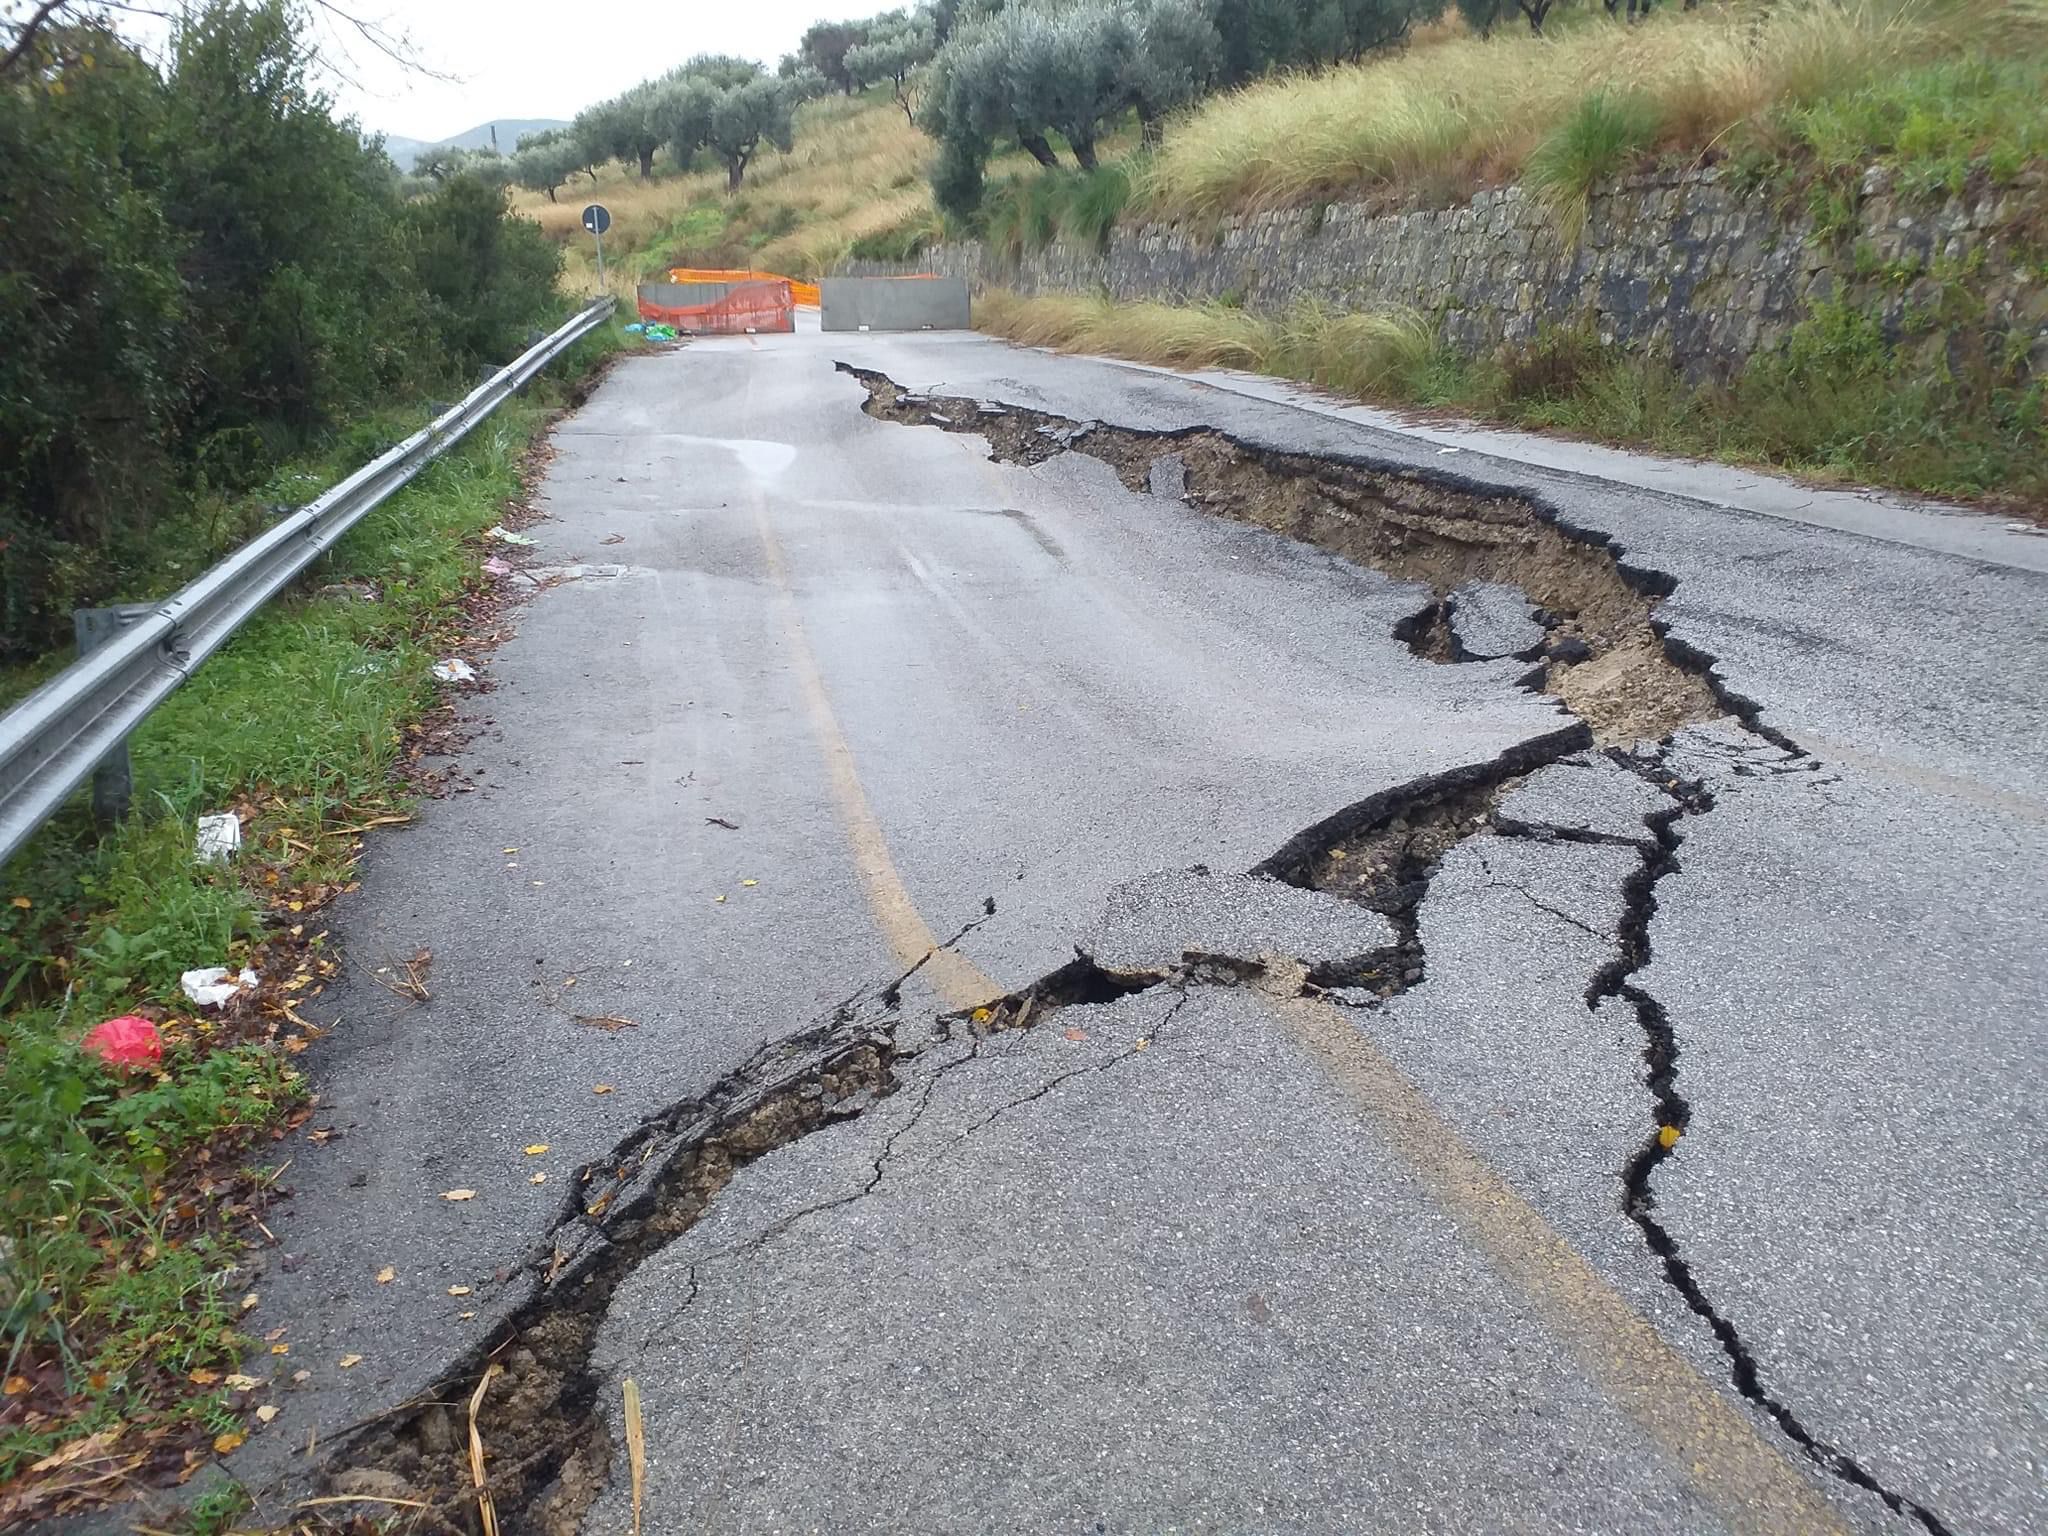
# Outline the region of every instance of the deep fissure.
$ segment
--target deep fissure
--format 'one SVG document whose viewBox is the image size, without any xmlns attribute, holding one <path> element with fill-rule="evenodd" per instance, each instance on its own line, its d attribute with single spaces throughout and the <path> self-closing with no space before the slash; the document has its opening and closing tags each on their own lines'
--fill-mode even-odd
<svg viewBox="0 0 2048 1536">
<path fill-rule="evenodd" d="M 1790 1407 L 1765 1387 L 1754 1355 L 1731 1322 L 1713 1305 L 1655 1212 L 1654 1171 L 1674 1151 L 1691 1121 L 1691 1106 L 1678 1087 L 1680 1047 L 1663 1005 L 1632 980 L 1650 961 L 1658 882 L 1678 869 L 1679 822 L 1713 810 L 1710 791 L 1665 770 L 1671 734 L 1680 726 L 1724 717 L 1805 768 L 1819 765 L 1714 673 L 1714 659 L 1670 634 L 1653 610 L 1677 588 L 1669 574 L 1627 565 L 1613 539 L 1569 524 L 1536 499 L 1441 473 L 1260 447 L 1208 428 L 1149 431 L 1072 420 L 1026 407 L 906 392 L 885 374 L 839 363 L 868 393 L 862 409 L 880 419 L 982 436 L 993 459 L 1030 466 L 1072 450 L 1104 461 L 1133 493 L 1172 492 L 1191 506 L 1296 538 L 1392 577 L 1427 584 L 1430 602 L 1394 625 L 1391 634 L 1419 657 L 1449 664 L 1461 659 L 1451 620 L 1451 592 L 1468 580 L 1520 589 L 1547 636 L 1522 684 L 1560 700 L 1615 763 L 1654 783 L 1673 804 L 1646 816 L 1638 866 L 1625 881 L 1616 953 L 1586 988 L 1589 1010 L 1612 996 L 1632 1007 L 1641 1031 L 1654 1128 L 1625 1169 L 1625 1209 L 1671 1286 L 1710 1329 L 1730 1363 L 1731 1380 L 1819 1467 L 1939 1536 L 1951 1533 L 1934 1511 L 1883 1484 L 1855 1458 L 1809 1432 Z M 1448 850 L 1493 822 L 1493 807 L 1510 781 L 1536 764 L 1495 762 L 1450 783 L 1430 778 L 1371 798 L 1304 832 L 1253 872 L 1360 900 L 1393 922 L 1399 941 L 1387 959 L 1374 957 L 1348 976 L 1310 974 L 1308 987 L 1364 988 L 1375 1006 L 1425 979 L 1418 913 L 1430 879 Z M 1504 821 L 1503 834 L 1614 842 L 1600 835 Z M 1548 739 L 1536 755 L 1551 762 L 1586 743 L 1562 747 Z M 1661 743 L 1649 757 L 1624 749 L 1649 740 Z"/>
<path fill-rule="evenodd" d="M 886 985 L 857 993 L 836 1007 L 825 1022 L 765 1046 L 706 1092 L 651 1116 L 609 1154 L 579 1169 L 574 1192 L 544 1243 L 524 1265 L 540 1279 L 539 1292 L 442 1374 L 425 1395 L 341 1436 L 343 1468 L 330 1452 L 326 1485 L 334 1495 L 389 1499 L 394 1486 L 427 1507 L 414 1510 L 424 1528 L 464 1533 L 476 1497 L 456 1416 L 485 1372 L 495 1366 L 487 1442 L 493 1465 L 487 1485 L 506 1536 L 573 1536 L 611 1472 L 611 1445 L 598 1414 L 599 1379 L 591 1364 L 600 1328 L 620 1285 L 649 1257 L 689 1230 L 742 1167 L 835 1121 L 855 1117 L 904 1088 L 902 1066 L 933 1046 L 968 1037 L 974 1047 L 927 1078 L 919 1108 L 880 1150 L 863 1189 L 797 1212 L 751 1241 L 756 1245 L 807 1218 L 867 1196 L 881 1184 L 895 1143 L 921 1116 L 940 1077 L 977 1059 L 980 1041 L 1001 1031 L 1028 1028 L 1061 1007 L 1107 1002 L 1164 985 L 1182 992 L 1154 1032 L 1169 1022 L 1195 984 L 1236 984 L 1260 968 L 1200 958 L 1156 973 L 1114 974 L 1079 956 L 1032 984 L 976 1008 L 938 1016 L 924 1038 L 900 1042 L 899 988 L 930 955 Z M 671 1317 L 695 1302 L 699 1281 L 693 1266 L 688 1294 Z M 1026 1101 L 1052 1091 L 1058 1079 L 1024 1096 Z M 979 925 L 969 923 L 940 949 Z M 1120 1057 L 1083 1070 L 1107 1069 Z"/>
<path fill-rule="evenodd" d="M 1620 748 L 1723 715 L 1795 757 L 1804 754 L 1713 675 L 1711 659 L 1673 639 L 1651 615 L 1676 584 L 1660 573 L 1630 567 L 1604 536 L 1571 528 L 1533 501 L 1447 476 L 1251 447 L 1210 429 L 1148 433 L 981 402 L 906 394 L 883 375 L 838 365 L 866 385 L 870 415 L 987 437 L 993 458 L 1030 466 L 1071 450 L 1107 461 L 1129 489 L 1147 491 L 1161 458 L 1177 460 L 1176 483 L 1190 505 L 1287 534 L 1394 577 L 1428 585 L 1431 601 L 1394 630 L 1416 655 L 1448 664 L 1459 660 L 1447 595 L 1472 579 L 1520 588 L 1547 635 L 1523 681 L 1581 717 L 1488 761 L 1410 782 L 1360 801 L 1297 835 L 1251 873 L 1351 898 L 1389 918 L 1397 942 L 1374 953 L 1295 972 L 1285 984 L 1305 994 L 1362 994 L 1374 1008 L 1427 978 L 1418 911 L 1443 857 L 1474 833 L 1633 845 L 1641 862 L 1627 879 L 1615 956 L 1587 986 L 1589 1008 L 1615 997 L 1636 1010 L 1655 1127 L 1626 1170 L 1627 1210 L 1670 1284 L 1710 1328 L 1730 1362 L 1733 1381 L 1821 1468 L 1943 1536 L 1948 1528 L 1927 1508 L 1883 1486 L 1851 1457 L 1814 1436 L 1763 1386 L 1754 1356 L 1705 1295 L 1655 1211 L 1653 1174 L 1691 1122 L 1691 1109 L 1678 1087 L 1678 1042 L 1661 1005 L 1632 980 L 1648 962 L 1657 883 L 1676 869 L 1681 821 L 1712 809 L 1710 793 L 1665 771 L 1665 747 L 1646 757 Z M 607 1156 L 586 1166 L 532 1267 L 539 1291 L 443 1375 L 424 1400 L 395 1409 L 347 1444 L 348 1465 L 392 1473 L 434 1506 L 416 1512 L 428 1528 L 465 1531 L 475 1496 L 454 1416 L 488 1366 L 504 1373 L 491 1398 L 491 1490 L 506 1533 L 571 1534 L 610 1476 L 611 1444 L 596 1410 L 601 1382 L 589 1363 L 613 1295 L 639 1264 L 691 1227 L 742 1166 L 833 1122 L 859 1115 L 903 1088 L 902 1066 L 931 1044 L 968 1036 L 975 1045 L 926 1079 L 923 1103 L 881 1149 L 864 1189 L 795 1213 L 789 1224 L 871 1194 L 881 1183 L 896 1141 L 922 1114 L 941 1076 L 977 1061 L 983 1036 L 1031 1026 L 1061 1007 L 1102 1003 L 1168 984 L 1182 993 L 1154 1031 L 1162 1031 L 1196 986 L 1275 982 L 1258 963 L 1192 955 L 1173 969 L 1115 974 L 1081 954 L 1028 987 L 967 1012 L 942 1016 L 927 1039 L 899 1042 L 901 982 L 850 997 L 823 1023 L 766 1046 L 707 1092 L 652 1117 Z M 1524 823 L 1496 815 L 1497 800 L 1526 774 L 1598 743 L 1612 760 L 1654 781 L 1673 803 L 1647 817 L 1642 840 Z M 1130 1058 L 1129 1051 L 1041 1084 L 1026 1100 Z"/>
<path fill-rule="evenodd" d="M 1759 729 L 1756 704 L 1733 693 L 1712 673 L 1712 659 L 1671 638 L 1653 610 L 1677 585 L 1667 574 L 1631 565 L 1606 535 L 1573 526 L 1535 499 L 1444 473 L 1258 446 L 1209 428 L 1142 430 L 1071 419 L 1024 407 L 906 391 L 880 372 L 837 364 L 867 390 L 864 411 L 879 419 L 980 436 L 998 461 L 1031 467 L 1070 451 L 1103 461 L 1133 492 L 1170 494 L 1204 511 L 1287 535 L 1393 578 L 1427 586 L 1429 602 L 1396 626 L 1395 636 L 1421 657 L 1451 664 L 1459 654 L 1448 616 L 1451 593 L 1471 581 L 1518 588 L 1530 601 L 1546 638 L 1524 681 L 1567 706 L 1606 745 L 1658 738 L 1685 724 L 1730 714 Z M 1161 476 L 1157 468 L 1170 460 L 1175 473 Z"/>
<path fill-rule="evenodd" d="M 1623 886 L 1624 907 L 1616 955 L 1590 982 L 1584 996 L 1589 1010 L 1612 998 L 1631 1007 L 1644 1036 L 1645 1082 L 1653 1098 L 1656 1129 L 1625 1166 L 1624 1209 L 1662 1269 L 1664 1279 L 1710 1329 L 1728 1359 L 1736 1389 L 1759 1406 L 1814 1463 L 1832 1475 L 1879 1498 L 1892 1512 L 1913 1520 L 1933 1536 L 1951 1536 L 1950 1528 L 1933 1510 L 1884 1484 L 1854 1457 L 1811 1432 L 1788 1404 L 1765 1387 L 1757 1360 L 1735 1326 L 1709 1299 L 1672 1235 L 1657 1216 L 1654 1170 L 1675 1153 L 1692 1121 L 1692 1108 L 1679 1085 L 1680 1048 L 1663 1004 L 1632 980 L 1652 961 L 1650 930 L 1656 911 L 1658 883 L 1678 870 L 1683 821 L 1710 813 L 1716 802 L 1704 783 L 1668 771 L 1664 747 L 1650 757 L 1613 751 L 1609 756 L 1658 787 L 1673 803 L 1644 817 L 1653 840 Z"/>
</svg>

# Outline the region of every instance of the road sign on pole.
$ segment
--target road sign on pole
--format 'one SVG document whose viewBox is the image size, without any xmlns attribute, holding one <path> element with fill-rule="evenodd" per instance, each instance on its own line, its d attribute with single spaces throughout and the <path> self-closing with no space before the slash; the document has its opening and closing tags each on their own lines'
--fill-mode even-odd
<svg viewBox="0 0 2048 1536">
<path fill-rule="evenodd" d="M 581 219 L 583 227 L 594 235 L 596 249 L 596 266 L 599 285 L 602 291 L 605 284 L 602 248 L 602 235 L 610 227 L 611 219 L 609 212 L 603 205 L 594 203 L 586 206 L 582 212 Z"/>
</svg>

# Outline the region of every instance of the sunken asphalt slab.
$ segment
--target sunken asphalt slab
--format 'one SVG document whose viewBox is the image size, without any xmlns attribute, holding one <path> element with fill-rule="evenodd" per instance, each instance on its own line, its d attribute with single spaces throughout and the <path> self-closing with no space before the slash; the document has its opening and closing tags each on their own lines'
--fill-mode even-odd
<svg viewBox="0 0 2048 1536">
<path fill-rule="evenodd" d="M 960 337 L 709 342 L 623 365 L 559 434 L 536 535 L 545 565 L 615 562 L 540 592 L 492 663 L 464 766 L 480 784 L 378 846 L 339 937 L 369 965 L 431 947 L 433 1001 L 409 1010 L 361 976 L 332 997 L 335 1031 L 312 1058 L 332 1139 L 294 1150 L 296 1195 L 252 1325 L 283 1326 L 313 1379 L 235 1464 L 268 1478 L 298 1445 L 418 1391 L 525 1294 L 572 1170 L 748 1054 L 904 969 L 878 924 L 829 765 L 849 758 L 903 888 L 940 937 L 997 907 L 956 949 L 1002 991 L 1060 966 L 1108 910 L 1136 964 L 1231 946 L 1298 959 L 1381 932 L 1329 898 L 1230 901 L 1226 882 L 1344 804 L 1553 734 L 1564 721 L 1507 660 L 1437 667 L 1390 638 L 1427 595 L 1279 538 L 1120 488 L 1103 465 L 1069 454 L 1029 470 L 987 463 L 973 439 L 870 420 L 837 357 L 917 386 L 1142 428 L 1207 424 L 1269 446 L 1445 466 L 1433 444 L 1173 379 Z M 1584 1364 L 1584 1343 L 1510 1283 L 1370 1117 L 1339 1097 L 1255 988 L 1166 987 L 906 1065 L 905 1092 L 747 1168 L 698 1226 L 645 1261 L 612 1304 L 595 1361 L 609 1386 L 632 1374 L 648 1405 L 653 1529 L 1656 1529 L 1773 1528 L 1766 1501 L 1730 1512 Z M 1660 615 L 1826 771 L 1790 773 L 1748 732 L 1682 737 L 1671 761 L 1715 791 L 1658 888 L 1643 984 L 1671 1013 L 1694 1121 L 1655 1177 L 1658 1214 L 1801 1421 L 1964 1532 L 2040 1524 L 2039 1202 L 2045 708 L 2038 618 L 2047 583 L 1930 516 L 1899 538 L 1720 511 L 1542 469 L 1488 468 L 1680 582 Z M 1613 954 L 1648 802 L 1641 779 L 1586 756 L 1535 775 L 1439 871 L 1420 915 L 1428 979 L 1351 1021 L 1514 1192 L 1761 1437 L 1777 1431 L 1733 1392 L 1723 1349 L 1661 1277 L 1622 1208 L 1622 1167 L 1654 1125 L 1632 1010 L 1585 990 Z M 1794 1472 L 1850 1528 L 1913 1529 L 1776 1439 Z M 788 1214 L 862 1186 L 886 1145 L 888 1174 L 870 1193 L 747 1246 Z M 623 1529 L 624 1459 L 585 1529 Z M 912 978 L 904 1029 L 959 1002 Z M 803 656 L 821 677 L 836 739 L 821 739 Z M 575 1012 L 633 1018 L 617 1033 L 577 1024 Z"/>
</svg>

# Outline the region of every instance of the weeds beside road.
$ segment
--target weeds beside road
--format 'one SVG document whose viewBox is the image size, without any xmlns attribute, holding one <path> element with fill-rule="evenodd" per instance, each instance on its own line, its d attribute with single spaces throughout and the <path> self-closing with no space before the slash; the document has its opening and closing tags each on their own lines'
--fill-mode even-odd
<svg viewBox="0 0 2048 1536">
<path fill-rule="evenodd" d="M 1295 379 L 1372 403 L 1441 409 L 1518 426 L 1556 430 L 1672 454 L 1769 465 L 1825 477 L 1877 483 L 1929 494 L 1983 497 L 2025 506 L 2048 504 L 2048 439 L 2038 385 L 2027 388 L 1916 368 L 1907 350 L 1888 341 L 1874 320 L 1846 304 L 1823 306 L 1794 330 L 1784 350 L 1756 356 L 1728 387 L 1694 388 L 1659 358 L 1619 353 L 1578 330 L 1558 330 L 1484 358 L 1469 359 L 1437 341 L 1433 326 L 1414 314 L 1335 311 L 1308 302 L 1274 318 L 1223 305 L 1183 306 L 1066 295 L 1021 296 L 997 289 L 975 300 L 976 327 L 1024 344 L 1094 352 L 1176 367 L 1225 367 Z"/>
<path fill-rule="evenodd" d="M 0 1397 L 0 1524 L 50 1511 L 64 1468 L 10 1486 L 7 1480 L 84 1435 L 110 1436 L 101 1450 L 132 1476 L 186 1476 L 210 1446 L 237 1443 L 245 1413 L 231 1374 L 249 1342 L 238 1334 L 237 1252 L 260 1231 L 260 1208 L 290 1153 L 267 1151 L 307 1092 L 291 1062 L 317 1033 L 298 1010 L 336 968 L 319 913 L 342 890 L 370 828 L 404 819 L 409 767 L 440 698 L 429 669 L 500 601 L 476 539 L 520 507 L 527 452 L 564 396 L 560 384 L 539 382 L 350 532 L 299 594 L 264 611 L 157 711 L 133 740 L 136 812 L 102 838 L 76 804 L 19 853 L 0 877 L 0 1245 L 0 1305 L 6 1308 L 4 1397 Z M 97 1021 L 127 1012 L 152 1019 L 165 1040 L 161 1068 L 122 1076 L 88 1058 L 76 1042 Z M 214 964 L 257 969 L 262 987 L 215 1016 L 184 999 L 181 972 Z M 194 859 L 194 818 L 230 808 L 243 820 L 243 853 L 229 866 Z M 571 354 L 570 371 L 585 372 L 619 342 L 606 330 Z"/>
</svg>

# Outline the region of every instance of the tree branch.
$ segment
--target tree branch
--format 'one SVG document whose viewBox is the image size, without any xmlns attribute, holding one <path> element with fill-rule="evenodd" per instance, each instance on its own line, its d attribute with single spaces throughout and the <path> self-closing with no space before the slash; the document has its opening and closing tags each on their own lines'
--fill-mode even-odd
<svg viewBox="0 0 2048 1536">
<path fill-rule="evenodd" d="M 44 0 L 20 27 L 5 53 L 0 55 L 0 78 L 5 78 L 27 56 L 38 35 L 50 21 L 54 14 L 74 0 Z"/>
</svg>

